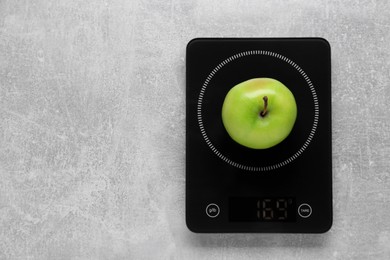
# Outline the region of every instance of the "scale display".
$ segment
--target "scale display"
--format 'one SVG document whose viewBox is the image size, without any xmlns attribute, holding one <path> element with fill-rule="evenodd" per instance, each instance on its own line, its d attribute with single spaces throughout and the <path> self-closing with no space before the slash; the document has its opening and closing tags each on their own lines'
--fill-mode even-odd
<svg viewBox="0 0 390 260">
<path fill-rule="evenodd" d="M 186 224 L 192 232 L 203 233 L 323 233 L 330 229 L 332 222 L 332 168 L 331 113 L 331 73 L 330 44 L 322 38 L 218 38 L 197 38 L 188 43 L 186 57 Z M 251 124 L 263 124 L 255 121 L 257 117 L 268 117 L 272 119 L 276 114 L 281 120 L 270 128 L 265 128 L 264 135 L 251 135 Z M 265 85 L 266 91 L 253 101 L 248 98 L 258 92 L 250 90 L 259 85 Z M 253 120 L 245 116 L 246 110 L 257 113 Z M 230 117 L 238 112 L 242 112 L 238 119 Z M 284 131 L 281 139 L 277 135 L 288 127 L 288 132 Z M 284 96 L 278 104 L 275 100 L 275 92 L 277 98 Z M 251 102 L 255 102 L 255 106 L 245 106 Z M 245 95 L 237 97 L 241 90 Z M 282 111 L 288 105 L 288 110 Z"/>
<path fill-rule="evenodd" d="M 254 221 L 277 222 L 289 222 L 296 221 L 296 213 L 295 198 L 230 198 L 229 203 L 229 221 Z"/>
</svg>

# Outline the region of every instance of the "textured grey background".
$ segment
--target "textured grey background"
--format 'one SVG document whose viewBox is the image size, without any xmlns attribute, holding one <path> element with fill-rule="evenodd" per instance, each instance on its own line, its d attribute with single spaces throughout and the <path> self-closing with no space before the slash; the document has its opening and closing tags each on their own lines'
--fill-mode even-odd
<svg viewBox="0 0 390 260">
<path fill-rule="evenodd" d="M 209 0 L 181 1 L 112 1 L 98 0 L 92 1 L 0 0 L 0 259 L 249 259 L 390 259 L 390 93 L 390 1 L 238 1 L 230 0 L 217 2 Z M 327 38 L 332 45 L 334 178 L 334 225 L 330 232 L 324 235 L 280 234 L 232 234 L 196 235 L 187 230 L 184 217 L 185 153 L 185 49 L 187 41 L 198 36 L 270 37 L 283 36 L 319 36 Z"/>
</svg>

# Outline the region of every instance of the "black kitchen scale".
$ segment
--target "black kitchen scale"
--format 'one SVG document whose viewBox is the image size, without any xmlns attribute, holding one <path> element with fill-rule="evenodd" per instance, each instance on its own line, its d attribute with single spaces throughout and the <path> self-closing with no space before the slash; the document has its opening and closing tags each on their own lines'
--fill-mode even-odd
<svg viewBox="0 0 390 260">
<path fill-rule="evenodd" d="M 322 38 L 272 38 L 232 39 L 199 38 L 188 42 L 186 58 L 187 73 L 186 114 L 186 222 L 189 229 L 194 232 L 207 233 L 245 233 L 254 232 L 277 233 L 320 233 L 328 231 L 332 224 L 332 179 L 331 134 L 331 73 L 330 44 Z M 295 98 L 298 110 L 295 124 L 289 136 L 279 144 L 268 149 L 257 150 L 244 147 L 232 140 L 226 131 L 222 122 L 221 111 L 225 96 L 232 87 L 249 79 L 263 77 L 277 79 L 290 89 Z"/>
</svg>

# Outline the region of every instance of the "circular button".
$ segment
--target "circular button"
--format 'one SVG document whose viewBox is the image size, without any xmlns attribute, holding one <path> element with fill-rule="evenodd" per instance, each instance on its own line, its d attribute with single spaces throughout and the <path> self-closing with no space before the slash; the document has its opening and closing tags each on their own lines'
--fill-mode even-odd
<svg viewBox="0 0 390 260">
<path fill-rule="evenodd" d="M 206 213 L 210 218 L 214 218 L 218 216 L 220 212 L 220 209 L 218 205 L 213 203 L 209 204 L 206 208 Z"/>
<path fill-rule="evenodd" d="M 310 216 L 312 213 L 312 209 L 310 205 L 306 203 L 304 203 L 300 205 L 298 209 L 298 213 L 302 218 L 306 218 L 310 217 Z"/>
</svg>

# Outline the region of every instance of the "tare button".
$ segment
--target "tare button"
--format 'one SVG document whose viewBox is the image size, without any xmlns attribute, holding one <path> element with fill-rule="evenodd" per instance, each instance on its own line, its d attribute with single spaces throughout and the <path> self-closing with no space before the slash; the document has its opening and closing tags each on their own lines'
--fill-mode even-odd
<svg viewBox="0 0 390 260">
<path fill-rule="evenodd" d="M 306 218 L 310 217 L 310 216 L 312 213 L 312 209 L 310 205 L 306 203 L 301 204 L 298 208 L 298 213 L 302 218 Z"/>
<path fill-rule="evenodd" d="M 213 203 L 209 204 L 206 208 L 206 213 L 208 217 L 213 218 L 217 217 L 219 215 L 220 211 L 220 209 L 218 205 Z"/>
</svg>

